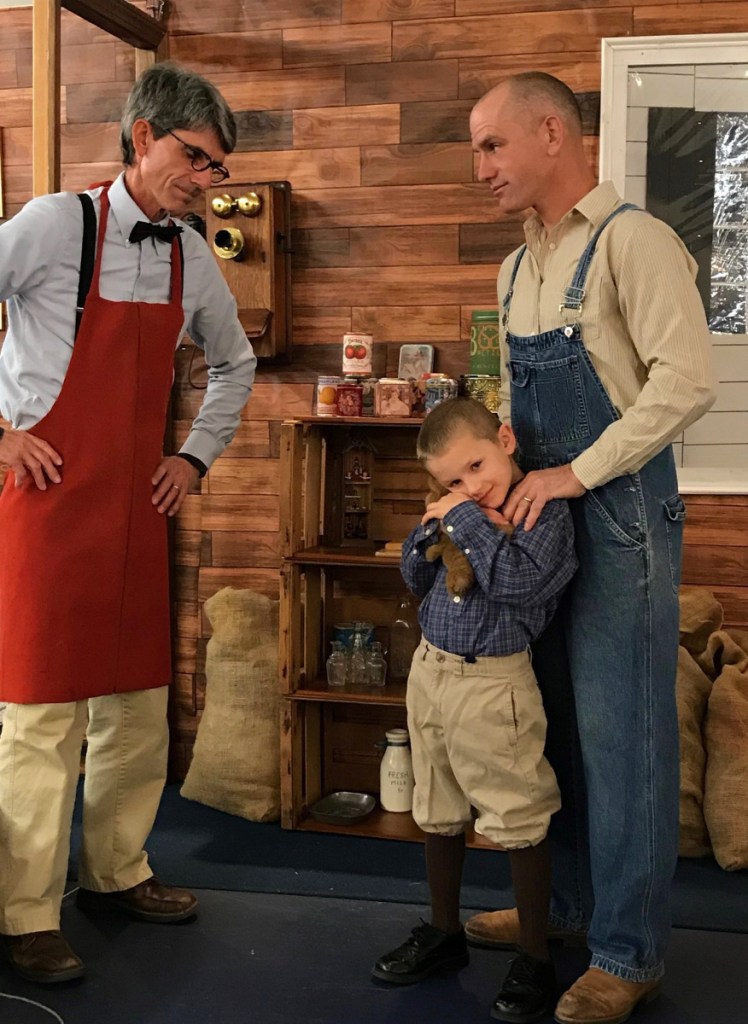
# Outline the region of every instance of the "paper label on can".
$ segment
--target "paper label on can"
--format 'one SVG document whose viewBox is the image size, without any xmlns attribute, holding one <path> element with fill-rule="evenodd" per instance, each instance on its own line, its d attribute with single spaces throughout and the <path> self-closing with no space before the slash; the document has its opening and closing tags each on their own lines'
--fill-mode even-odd
<svg viewBox="0 0 748 1024">
<path fill-rule="evenodd" d="M 372 351 L 373 339 L 371 335 L 365 334 L 351 334 L 343 334 L 343 352 L 342 367 L 343 373 L 368 376 L 372 374 Z"/>
</svg>

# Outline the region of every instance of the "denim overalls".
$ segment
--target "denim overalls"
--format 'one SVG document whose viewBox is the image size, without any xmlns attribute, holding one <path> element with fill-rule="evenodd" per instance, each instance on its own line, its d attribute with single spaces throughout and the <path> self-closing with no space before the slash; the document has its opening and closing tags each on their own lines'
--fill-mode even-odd
<svg viewBox="0 0 748 1024">
<path fill-rule="evenodd" d="M 573 857 L 580 845 L 569 835 L 554 845 L 554 923 L 580 928 L 589 919 L 588 943 L 592 952 L 591 965 L 633 982 L 659 978 L 670 929 L 670 886 L 678 854 L 679 749 L 675 691 L 678 643 L 678 589 L 684 507 L 679 495 L 672 451 L 669 445 L 636 473 L 625 474 L 570 501 L 580 567 L 561 605 L 583 762 L 589 829 L 589 867 L 595 904 L 592 917 L 586 857 Z M 585 296 L 585 284 L 598 239 L 612 218 L 634 207 L 624 203 L 601 224 L 584 251 L 560 307 L 561 327 L 532 336 L 516 336 L 507 330 L 512 425 L 518 440 L 518 458 L 525 471 L 567 464 L 591 445 L 619 416 L 599 378 L 585 348 L 577 318 Z M 507 325 L 517 273 L 526 250 L 524 246 L 516 259 L 502 314 Z M 574 772 L 554 760 L 564 800 L 575 801 L 568 783 Z M 566 759 L 571 761 L 573 743 L 569 741 Z"/>
</svg>

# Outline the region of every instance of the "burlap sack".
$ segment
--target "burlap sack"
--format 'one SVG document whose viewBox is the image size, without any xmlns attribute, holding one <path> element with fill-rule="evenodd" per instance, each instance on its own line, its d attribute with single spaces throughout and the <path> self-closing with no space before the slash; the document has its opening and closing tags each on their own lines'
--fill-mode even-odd
<svg viewBox="0 0 748 1024">
<path fill-rule="evenodd" d="M 713 594 L 704 588 L 689 586 L 680 586 L 679 594 L 680 644 L 696 657 L 706 648 L 710 637 L 715 631 L 720 629 L 723 623 L 723 609 Z"/>
<path fill-rule="evenodd" d="M 726 870 L 748 869 L 748 655 L 725 630 L 712 634 L 702 659 L 712 664 L 716 677 L 709 697 L 705 730 L 705 739 L 707 759 L 704 798 L 704 815 L 716 860 Z"/>
<path fill-rule="evenodd" d="M 702 857 L 711 853 L 711 846 L 703 811 L 703 807 L 706 760 L 703 732 L 712 680 L 705 674 L 685 648 L 681 646 L 678 652 L 678 667 L 676 693 L 680 740 L 680 810 L 679 855 L 683 857 Z"/>
<path fill-rule="evenodd" d="M 181 790 L 184 797 L 254 821 L 276 821 L 280 815 L 280 770 L 278 662 L 278 603 L 254 591 L 224 588 L 206 601 L 205 610 L 214 630 L 207 646 L 205 708 L 199 725 L 191 764 Z"/>
</svg>

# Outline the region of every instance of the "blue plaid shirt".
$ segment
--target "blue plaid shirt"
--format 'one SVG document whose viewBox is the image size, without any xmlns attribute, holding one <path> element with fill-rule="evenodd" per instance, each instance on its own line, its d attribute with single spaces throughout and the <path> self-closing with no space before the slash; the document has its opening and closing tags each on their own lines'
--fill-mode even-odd
<svg viewBox="0 0 748 1024">
<path fill-rule="evenodd" d="M 421 600 L 419 619 L 424 638 L 435 646 L 450 653 L 469 658 L 512 654 L 523 650 L 542 633 L 554 614 L 561 595 L 577 568 L 571 515 L 566 500 L 554 500 L 547 503 L 533 529 L 526 532 L 521 524 L 510 538 L 487 518 L 477 504 L 468 499 L 444 515 L 442 525 L 453 542 L 464 551 L 474 571 L 476 583 L 464 597 L 451 597 L 446 588 L 446 570 L 441 559 L 429 563 L 425 556 L 427 549 L 438 540 L 438 521 L 432 520 L 415 528 L 403 544 L 401 571 L 406 584 Z"/>
</svg>

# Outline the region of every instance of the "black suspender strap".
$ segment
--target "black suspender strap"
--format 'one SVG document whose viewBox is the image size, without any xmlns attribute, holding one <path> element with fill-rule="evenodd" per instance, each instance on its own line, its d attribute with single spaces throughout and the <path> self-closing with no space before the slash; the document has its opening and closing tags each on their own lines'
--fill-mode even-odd
<svg viewBox="0 0 748 1024">
<path fill-rule="evenodd" d="M 79 286 L 77 299 L 75 334 L 76 338 L 79 329 L 85 304 L 92 278 L 95 261 L 97 221 L 93 201 L 89 195 L 84 193 L 78 195 L 83 211 L 83 233 L 79 279 Z"/>
</svg>

